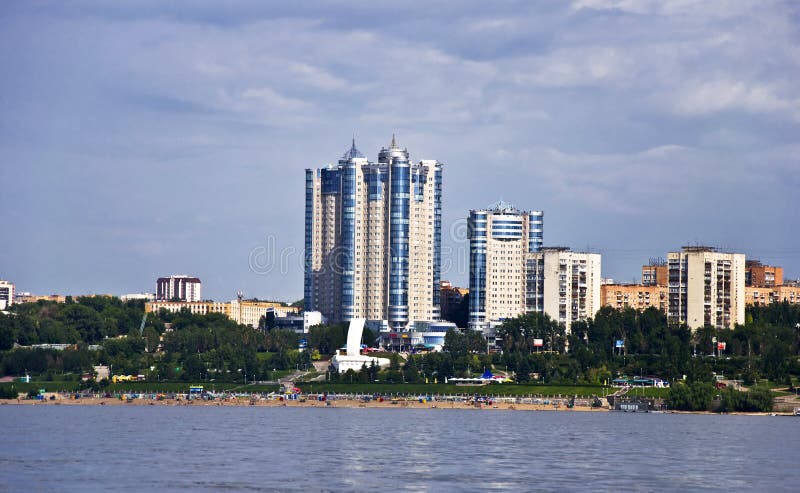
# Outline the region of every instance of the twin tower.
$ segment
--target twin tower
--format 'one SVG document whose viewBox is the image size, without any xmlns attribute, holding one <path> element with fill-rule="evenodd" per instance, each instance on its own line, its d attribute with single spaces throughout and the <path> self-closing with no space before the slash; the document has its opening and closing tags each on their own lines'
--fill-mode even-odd
<svg viewBox="0 0 800 493">
<path fill-rule="evenodd" d="M 442 163 L 435 160 L 410 161 L 408 150 L 397 145 L 393 136 L 390 146 L 380 150 L 377 162 L 371 162 L 353 145 L 334 166 L 306 170 L 305 209 L 305 266 L 304 289 L 305 311 L 319 311 L 331 322 L 362 318 L 387 321 L 389 330 L 405 330 L 410 322 L 439 320 L 440 311 Z"/>
</svg>

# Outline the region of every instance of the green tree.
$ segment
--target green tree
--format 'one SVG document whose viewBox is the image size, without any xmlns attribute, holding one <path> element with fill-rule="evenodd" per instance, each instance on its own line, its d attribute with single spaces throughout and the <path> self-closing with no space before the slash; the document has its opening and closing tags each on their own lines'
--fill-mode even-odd
<svg viewBox="0 0 800 493">
<path fill-rule="evenodd" d="M 714 391 L 714 387 L 710 384 L 698 382 L 688 384 L 680 383 L 671 386 L 667 399 L 669 407 L 676 410 L 695 411 L 705 411 L 710 410 Z"/>
</svg>

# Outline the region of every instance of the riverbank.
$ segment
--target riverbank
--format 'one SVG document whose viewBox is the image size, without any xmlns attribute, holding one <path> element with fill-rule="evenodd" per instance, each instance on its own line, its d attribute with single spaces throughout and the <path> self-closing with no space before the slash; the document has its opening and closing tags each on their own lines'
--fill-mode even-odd
<svg viewBox="0 0 800 493">
<path fill-rule="evenodd" d="M 486 402 L 442 400 L 429 401 L 424 399 L 392 400 L 368 400 L 341 398 L 323 401 L 317 400 L 282 400 L 267 398 L 258 399 L 238 397 L 211 400 L 193 399 L 153 399 L 145 398 L 125 399 L 102 397 L 83 397 L 79 399 L 59 397 L 52 400 L 22 399 L 0 399 L 0 405 L 31 406 L 181 406 L 204 407 L 252 407 L 301 408 L 370 408 L 393 409 L 447 409 L 480 410 L 585 412 L 603 413 L 611 411 L 606 407 L 594 407 L 579 405 L 569 407 L 563 402 L 544 404 L 496 401 Z M 733 412 L 721 414 L 743 416 L 794 416 L 793 413 L 785 412 L 760 413 L 756 412 Z M 700 412 L 680 411 L 660 411 L 660 413 L 721 415 L 719 413 L 704 411 Z"/>
<path fill-rule="evenodd" d="M 197 407 L 242 406 L 299 408 L 301 407 L 338 408 L 428 409 L 470 409 L 493 410 L 607 412 L 607 408 L 576 405 L 570 408 L 563 402 L 551 402 L 538 404 L 502 401 L 430 400 L 424 399 L 374 399 L 370 400 L 343 398 L 330 399 L 323 401 L 315 399 L 281 400 L 270 398 L 229 397 L 211 400 L 193 399 L 155 399 L 143 398 L 125 399 L 102 397 L 84 397 L 77 399 L 61 397 L 53 399 L 10 399 L 0 400 L 0 405 L 41 406 L 90 406 L 94 405 L 127 406 L 190 406 Z"/>
</svg>

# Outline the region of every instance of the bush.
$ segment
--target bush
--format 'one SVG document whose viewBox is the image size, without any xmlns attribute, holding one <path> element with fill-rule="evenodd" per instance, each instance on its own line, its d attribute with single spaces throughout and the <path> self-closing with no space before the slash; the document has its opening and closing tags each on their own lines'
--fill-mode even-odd
<svg viewBox="0 0 800 493">
<path fill-rule="evenodd" d="M 689 384 L 677 383 L 671 387 L 667 399 L 669 407 L 676 410 L 693 411 L 706 411 L 710 409 L 714 387 L 705 383 L 695 382 Z"/>
<path fill-rule="evenodd" d="M 18 392 L 13 385 L 7 386 L 2 385 L 0 388 L 0 399 L 14 399 L 18 397 Z"/>
<path fill-rule="evenodd" d="M 718 411 L 721 412 L 771 412 L 773 407 L 773 397 L 771 391 L 765 388 L 752 388 L 748 391 L 742 392 L 731 389 L 724 390 L 721 394 L 721 402 Z"/>
</svg>

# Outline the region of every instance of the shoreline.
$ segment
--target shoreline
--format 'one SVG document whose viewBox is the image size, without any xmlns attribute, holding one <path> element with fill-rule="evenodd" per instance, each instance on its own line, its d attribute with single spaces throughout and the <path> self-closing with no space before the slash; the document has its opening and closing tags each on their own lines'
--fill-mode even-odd
<svg viewBox="0 0 800 493">
<path fill-rule="evenodd" d="M 572 408 L 559 404 L 554 405 L 510 403 L 506 402 L 478 403 L 470 403 L 463 401 L 431 401 L 419 402 L 419 400 L 371 400 L 366 402 L 358 399 L 339 399 L 323 401 L 313 400 L 289 400 L 234 398 L 208 400 L 164 399 L 166 400 L 138 399 L 122 400 L 118 398 L 94 397 L 76 399 L 58 398 L 54 400 L 18 399 L 0 399 L 0 405 L 37 406 L 184 406 L 201 407 L 251 407 L 320 408 L 370 408 L 393 409 L 456 409 L 542 411 L 605 412 L 609 412 L 608 408 L 593 408 L 586 406 L 576 406 Z"/>
<path fill-rule="evenodd" d="M 600 413 L 617 412 L 621 413 L 625 411 L 614 411 L 605 407 L 595 408 L 577 405 L 571 408 L 560 404 L 538 404 L 495 402 L 490 404 L 448 400 L 420 402 L 419 400 L 373 400 L 366 402 L 355 399 L 340 399 L 324 401 L 312 400 L 289 400 L 233 398 L 210 400 L 200 400 L 172 399 L 158 400 L 141 398 L 127 400 L 105 397 L 95 398 L 91 397 L 72 399 L 60 397 L 53 400 L 19 399 L 0 399 L 0 405 L 29 406 L 180 406 L 203 407 L 264 407 L 287 408 L 338 408 L 349 409 L 353 408 L 378 409 L 442 409 L 522 411 L 567 412 L 591 412 Z M 658 414 L 732 415 L 741 416 L 795 416 L 790 412 L 742 412 L 718 413 L 707 411 L 670 411 L 654 411 Z"/>
</svg>

